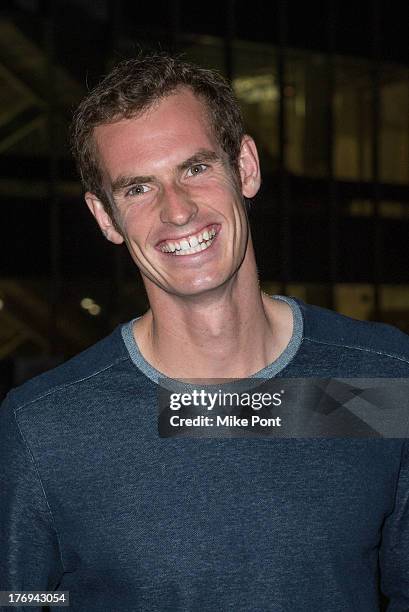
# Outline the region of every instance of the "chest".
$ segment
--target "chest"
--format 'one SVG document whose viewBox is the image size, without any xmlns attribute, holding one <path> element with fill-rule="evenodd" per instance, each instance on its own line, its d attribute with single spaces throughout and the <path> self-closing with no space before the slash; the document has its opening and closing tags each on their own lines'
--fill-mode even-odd
<svg viewBox="0 0 409 612">
<path fill-rule="evenodd" d="M 184 575 L 223 560 L 224 571 L 233 572 L 238 563 L 261 566 L 266 569 L 304 564 L 306 559 L 319 566 L 340 560 L 344 563 L 354 563 L 371 554 L 378 547 L 383 519 L 392 509 L 396 467 L 385 441 L 317 440 L 177 440 L 149 439 L 129 442 L 82 458 L 82 469 L 75 468 L 76 478 L 71 480 L 69 490 L 63 490 L 59 528 L 65 539 L 89 563 L 123 564 L 126 572 L 130 562 L 143 575 L 165 576 L 178 571 Z"/>
</svg>

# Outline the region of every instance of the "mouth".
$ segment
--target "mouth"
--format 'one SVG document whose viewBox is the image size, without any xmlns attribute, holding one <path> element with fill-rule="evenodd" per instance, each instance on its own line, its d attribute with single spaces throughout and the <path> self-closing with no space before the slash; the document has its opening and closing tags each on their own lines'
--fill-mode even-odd
<svg viewBox="0 0 409 612">
<path fill-rule="evenodd" d="M 179 240 L 167 240 L 160 242 L 157 248 L 164 253 L 177 256 L 191 255 L 199 253 L 209 248 L 215 239 L 221 226 L 215 225 L 209 225 L 199 232 L 195 234 L 192 234 Z"/>
</svg>

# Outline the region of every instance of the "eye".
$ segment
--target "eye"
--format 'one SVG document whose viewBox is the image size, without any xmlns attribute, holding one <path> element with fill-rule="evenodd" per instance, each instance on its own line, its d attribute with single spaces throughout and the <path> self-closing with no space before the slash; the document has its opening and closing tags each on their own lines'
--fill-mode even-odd
<svg viewBox="0 0 409 612">
<path fill-rule="evenodd" d="M 126 197 L 130 197 L 137 196 L 141 195 L 149 191 L 150 189 L 147 185 L 139 184 L 140 185 L 135 185 L 130 188 L 126 193 Z"/>
<path fill-rule="evenodd" d="M 189 168 L 187 172 L 187 176 L 191 177 L 202 173 L 206 171 L 208 167 L 206 164 L 195 164 Z"/>
</svg>

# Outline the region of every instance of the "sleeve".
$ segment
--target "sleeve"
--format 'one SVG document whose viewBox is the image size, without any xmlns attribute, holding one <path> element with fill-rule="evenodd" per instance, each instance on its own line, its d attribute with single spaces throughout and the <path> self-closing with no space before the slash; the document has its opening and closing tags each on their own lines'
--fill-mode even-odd
<svg viewBox="0 0 409 612">
<path fill-rule="evenodd" d="M 32 455 L 18 427 L 10 396 L 0 405 L 0 590 L 54 590 L 61 578 L 63 570 L 57 536 L 53 524 L 53 520 Z M 0 611 L 10 609 L 0 605 Z"/>
<path fill-rule="evenodd" d="M 380 576 L 381 592 L 390 600 L 386 612 L 407 612 L 409 608 L 409 444 L 407 440 L 403 445 L 402 457 L 395 495 L 395 503 L 393 512 L 386 518 L 383 528 L 380 552 Z"/>
</svg>

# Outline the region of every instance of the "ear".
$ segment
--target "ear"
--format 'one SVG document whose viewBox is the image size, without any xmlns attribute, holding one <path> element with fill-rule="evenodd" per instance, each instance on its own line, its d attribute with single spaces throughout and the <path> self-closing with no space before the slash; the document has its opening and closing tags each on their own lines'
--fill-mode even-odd
<svg viewBox="0 0 409 612">
<path fill-rule="evenodd" d="M 90 210 L 97 222 L 102 232 L 107 239 L 115 244 L 120 244 L 124 242 L 124 238 L 115 227 L 110 216 L 106 211 L 102 202 L 93 194 L 88 191 L 85 195 L 85 200 Z"/>
<path fill-rule="evenodd" d="M 242 186 L 242 192 L 245 197 L 250 198 L 254 197 L 260 188 L 261 180 L 259 161 L 257 149 L 255 142 L 249 135 L 245 135 L 242 140 L 239 158 L 239 169 Z"/>
</svg>

